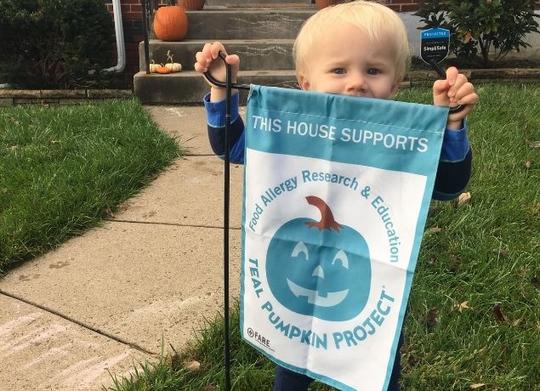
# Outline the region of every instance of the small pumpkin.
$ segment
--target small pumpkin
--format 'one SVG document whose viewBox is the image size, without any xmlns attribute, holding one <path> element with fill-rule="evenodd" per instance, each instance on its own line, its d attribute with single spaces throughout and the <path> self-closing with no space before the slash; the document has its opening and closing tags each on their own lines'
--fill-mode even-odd
<svg viewBox="0 0 540 391">
<path fill-rule="evenodd" d="M 182 69 L 182 67 L 180 63 L 166 63 L 165 66 L 167 68 L 172 72 L 180 72 Z"/>
<path fill-rule="evenodd" d="M 150 73 L 156 73 L 156 69 L 162 65 L 160 64 L 156 64 L 153 59 L 150 64 L 149 67 Z"/>
<path fill-rule="evenodd" d="M 165 64 L 165 68 L 166 67 L 172 72 L 180 72 L 182 69 L 182 65 L 179 63 L 175 63 L 173 59 L 173 55 L 169 52 L 171 51 L 169 49 L 167 52 L 167 58 L 169 62 Z"/>
<path fill-rule="evenodd" d="M 159 65 L 156 69 L 156 73 L 163 74 L 167 74 L 171 73 L 171 70 L 168 68 L 162 65 Z"/>
<path fill-rule="evenodd" d="M 346 2 L 343 0 L 315 0 L 316 7 L 320 10 L 329 6 L 332 6 Z"/>
<path fill-rule="evenodd" d="M 186 10 L 202 10 L 205 4 L 205 0 L 178 0 L 178 4 L 184 6 Z"/>
<path fill-rule="evenodd" d="M 187 33 L 188 27 L 188 20 L 185 9 L 184 7 L 176 6 L 162 6 L 155 13 L 153 26 L 155 35 L 158 39 L 165 41 L 180 41 L 184 39 Z"/>
</svg>

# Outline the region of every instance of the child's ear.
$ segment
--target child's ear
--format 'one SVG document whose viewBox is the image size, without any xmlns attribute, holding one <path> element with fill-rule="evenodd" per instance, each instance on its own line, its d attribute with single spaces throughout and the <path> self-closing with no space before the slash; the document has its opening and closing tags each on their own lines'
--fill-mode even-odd
<svg viewBox="0 0 540 391">
<path fill-rule="evenodd" d="M 391 98 L 394 98 L 397 93 L 398 90 L 400 86 L 400 82 L 395 82 L 395 83 L 392 87 L 391 94 Z"/>
<path fill-rule="evenodd" d="M 299 87 L 303 90 L 309 90 L 310 84 L 305 72 L 301 72 L 297 73 L 297 80 Z"/>
</svg>

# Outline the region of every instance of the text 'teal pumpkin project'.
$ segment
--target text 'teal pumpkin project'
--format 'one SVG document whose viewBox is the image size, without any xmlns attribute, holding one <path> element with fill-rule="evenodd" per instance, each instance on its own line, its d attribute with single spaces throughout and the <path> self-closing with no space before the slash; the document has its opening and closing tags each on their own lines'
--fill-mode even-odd
<svg viewBox="0 0 540 391">
<path fill-rule="evenodd" d="M 278 364 L 344 390 L 384 390 L 389 381 L 432 192 L 448 112 L 448 108 L 375 99 L 368 99 L 268 87 L 252 86 L 248 100 L 242 240 L 241 329 L 243 338 Z"/>
</svg>

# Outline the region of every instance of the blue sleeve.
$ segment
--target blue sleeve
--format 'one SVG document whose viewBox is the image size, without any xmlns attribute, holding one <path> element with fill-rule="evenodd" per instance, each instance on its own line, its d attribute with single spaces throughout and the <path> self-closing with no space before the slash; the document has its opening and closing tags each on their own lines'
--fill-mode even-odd
<svg viewBox="0 0 540 391">
<path fill-rule="evenodd" d="M 450 200 L 456 198 L 465 188 L 470 178 L 471 172 L 472 154 L 467 135 L 467 127 L 465 122 L 462 129 L 456 130 L 446 129 L 444 136 L 439 163 L 433 194 L 433 199 L 440 200 Z"/>
<path fill-rule="evenodd" d="M 213 152 L 223 159 L 225 152 L 225 101 L 213 102 L 209 102 L 209 93 L 203 99 L 207 115 L 208 136 Z M 229 130 L 230 144 L 229 158 L 231 163 L 244 164 L 245 146 L 244 124 L 238 112 L 239 102 L 239 94 L 233 94 L 231 102 L 231 125 Z"/>
</svg>

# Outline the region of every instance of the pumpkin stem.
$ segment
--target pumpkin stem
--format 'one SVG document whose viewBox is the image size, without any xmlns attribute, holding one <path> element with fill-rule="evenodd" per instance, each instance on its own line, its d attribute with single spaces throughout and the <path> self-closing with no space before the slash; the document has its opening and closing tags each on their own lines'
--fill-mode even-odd
<svg viewBox="0 0 540 391">
<path fill-rule="evenodd" d="M 333 229 L 339 232 L 342 226 L 335 220 L 332 212 L 329 206 L 321 199 L 315 196 L 307 196 L 306 199 L 309 204 L 314 206 L 318 208 L 321 214 L 321 220 L 318 222 L 306 222 L 307 227 L 315 227 L 319 229 L 319 230 L 328 229 L 332 230 Z"/>
<path fill-rule="evenodd" d="M 166 55 L 169 62 L 171 63 L 175 62 L 173 60 L 173 56 L 170 52 L 170 50 L 168 50 Z"/>
</svg>

